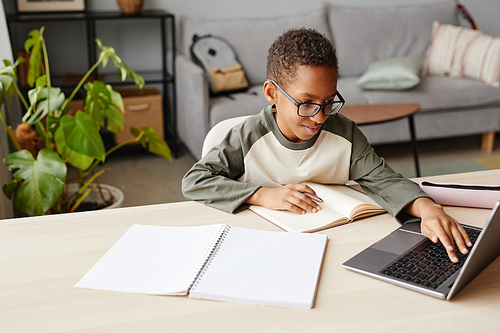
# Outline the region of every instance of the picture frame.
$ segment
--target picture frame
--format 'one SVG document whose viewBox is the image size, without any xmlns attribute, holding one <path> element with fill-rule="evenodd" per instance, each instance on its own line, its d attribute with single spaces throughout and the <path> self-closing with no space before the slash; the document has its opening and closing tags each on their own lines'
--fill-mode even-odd
<svg viewBox="0 0 500 333">
<path fill-rule="evenodd" d="M 85 11 L 85 0 L 17 0 L 17 10 L 19 13 L 50 12 L 57 12 L 80 11 Z"/>
</svg>

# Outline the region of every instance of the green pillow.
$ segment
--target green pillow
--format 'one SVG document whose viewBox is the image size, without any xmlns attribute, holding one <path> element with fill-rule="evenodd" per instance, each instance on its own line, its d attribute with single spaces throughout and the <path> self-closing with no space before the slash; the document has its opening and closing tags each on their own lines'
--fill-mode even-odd
<svg viewBox="0 0 500 333">
<path fill-rule="evenodd" d="M 409 58 L 393 58 L 372 63 L 362 76 L 358 79 L 357 83 L 358 87 L 368 90 L 402 90 L 411 88 L 415 86 L 420 82 L 419 73 L 423 64 L 419 59 Z"/>
</svg>

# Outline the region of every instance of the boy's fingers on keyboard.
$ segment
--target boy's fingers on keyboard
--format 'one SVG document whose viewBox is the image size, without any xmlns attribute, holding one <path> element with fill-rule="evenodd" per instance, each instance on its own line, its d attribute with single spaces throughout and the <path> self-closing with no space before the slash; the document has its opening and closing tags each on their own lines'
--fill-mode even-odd
<svg viewBox="0 0 500 333">
<path fill-rule="evenodd" d="M 431 230 L 429 228 L 426 224 L 422 223 L 421 226 L 421 233 L 432 241 L 432 242 L 436 243 L 440 240 L 439 239 L 435 233 Z"/>
<path fill-rule="evenodd" d="M 434 242 L 435 242 L 436 238 L 440 241 L 446 250 L 448 255 L 448 256 L 452 262 L 458 262 L 458 258 L 455 252 L 455 250 L 453 244 L 444 228 L 436 228 L 436 230 L 432 230 L 427 226 L 426 225 L 424 230 L 422 230 L 423 234 Z"/>
<path fill-rule="evenodd" d="M 457 228 L 452 230 L 453 232 L 454 239 L 457 247 L 460 251 L 462 254 L 466 254 L 469 252 L 467 248 L 466 243 L 471 241 L 470 240 L 465 232 L 465 237 L 462 233 L 460 229 Z"/>
<path fill-rule="evenodd" d="M 439 238 L 441 242 L 445 248 L 447 252 L 448 256 L 452 262 L 456 263 L 459 261 L 455 251 L 455 249 L 452 242 L 450 242 L 447 236 L 444 236 Z"/>
<path fill-rule="evenodd" d="M 463 237 L 466 246 L 467 245 L 468 247 L 472 247 L 472 245 L 473 245 L 467 232 L 462 226 L 458 224 L 458 229 L 461 234 Z"/>
</svg>

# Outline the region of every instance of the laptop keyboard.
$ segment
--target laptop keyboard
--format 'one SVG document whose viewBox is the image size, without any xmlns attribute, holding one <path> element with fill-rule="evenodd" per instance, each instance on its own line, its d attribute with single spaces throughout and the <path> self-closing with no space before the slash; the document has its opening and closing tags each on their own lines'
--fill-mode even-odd
<svg viewBox="0 0 500 333">
<path fill-rule="evenodd" d="M 451 262 L 443 245 L 440 243 L 434 244 L 428 240 L 397 259 L 380 271 L 381 274 L 397 279 L 409 282 L 421 286 L 436 289 L 453 274 L 461 269 L 467 258 L 467 255 L 463 255 L 456 247 L 456 252 L 459 262 L 455 263 Z M 481 232 L 482 231 L 464 226 L 469 237 L 473 245 Z"/>
</svg>

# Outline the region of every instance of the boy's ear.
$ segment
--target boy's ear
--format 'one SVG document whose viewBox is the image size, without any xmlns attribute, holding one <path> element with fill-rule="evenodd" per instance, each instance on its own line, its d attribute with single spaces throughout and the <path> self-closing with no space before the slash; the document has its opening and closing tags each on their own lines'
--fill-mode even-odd
<svg viewBox="0 0 500 333">
<path fill-rule="evenodd" d="M 269 81 L 265 81 L 263 88 L 264 95 L 267 101 L 272 104 L 276 104 L 277 102 L 277 98 L 278 90 L 275 85 L 271 82 Z"/>
</svg>

